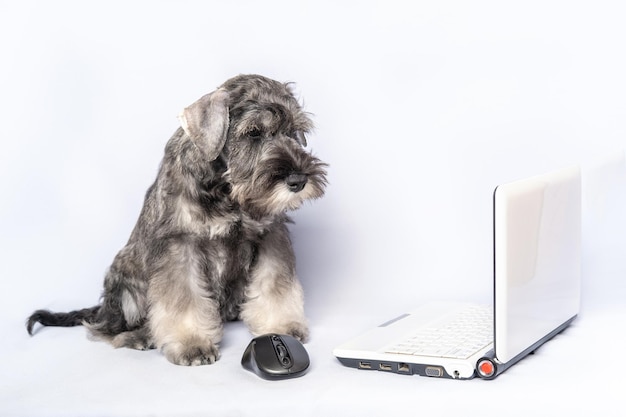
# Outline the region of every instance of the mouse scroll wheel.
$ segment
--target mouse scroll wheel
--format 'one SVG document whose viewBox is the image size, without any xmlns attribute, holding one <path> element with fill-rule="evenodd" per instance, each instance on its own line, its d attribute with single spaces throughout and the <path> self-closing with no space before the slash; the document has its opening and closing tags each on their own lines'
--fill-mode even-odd
<svg viewBox="0 0 626 417">
<path fill-rule="evenodd" d="M 277 350 L 279 360 L 283 366 L 287 368 L 291 366 L 291 360 L 288 354 L 287 350 L 284 345 L 280 344 L 279 343 L 276 347 L 276 352 Z"/>
</svg>

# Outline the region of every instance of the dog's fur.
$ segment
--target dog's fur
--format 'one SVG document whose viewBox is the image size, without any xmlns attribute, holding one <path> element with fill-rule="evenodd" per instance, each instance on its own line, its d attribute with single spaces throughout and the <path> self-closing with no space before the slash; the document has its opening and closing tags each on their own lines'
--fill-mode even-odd
<svg viewBox="0 0 626 417">
<path fill-rule="evenodd" d="M 286 211 L 298 208 L 304 200 L 322 197 L 327 182 L 325 164 L 305 150 L 305 134 L 312 129 L 312 122 L 296 100 L 290 86 L 258 75 L 240 75 L 229 80 L 216 90 L 184 109 L 180 117 L 181 126 L 167 143 L 156 181 L 148 190 L 140 216 L 127 244 L 116 256 L 106 275 L 101 305 L 68 313 L 54 313 L 44 310 L 35 311 L 27 320 L 27 331 L 32 334 L 34 324 L 63 326 L 86 325 L 94 337 L 109 341 L 113 346 L 140 349 L 159 348 L 170 362 L 182 365 L 210 364 L 218 359 L 224 321 L 242 319 L 255 336 L 271 332 L 286 334 L 305 340 L 309 334 L 303 307 L 303 291 L 295 272 L 295 259 L 288 232 Z"/>
</svg>

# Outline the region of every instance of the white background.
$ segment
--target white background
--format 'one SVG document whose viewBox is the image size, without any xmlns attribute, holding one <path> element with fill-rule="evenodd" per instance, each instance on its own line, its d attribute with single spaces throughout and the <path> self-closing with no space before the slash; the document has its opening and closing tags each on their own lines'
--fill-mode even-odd
<svg viewBox="0 0 626 417">
<path fill-rule="evenodd" d="M 307 415 L 379 415 L 394 411 L 499 415 L 505 403 L 508 415 L 566 413 L 618 415 L 623 411 L 622 385 L 626 279 L 626 5 L 620 1 L 285 1 L 0 1 L 0 307 L 0 415 L 226 416 L 280 414 Z M 137 352 L 87 340 L 84 328 L 40 330 L 32 339 L 25 331 L 24 320 L 37 307 L 65 311 L 97 304 L 106 267 L 126 241 L 139 213 L 145 191 L 154 179 L 165 144 L 178 125 L 176 115 L 184 107 L 238 73 L 258 73 L 283 81 L 292 81 L 318 128 L 309 138 L 310 150 L 330 164 L 327 196 L 295 212 L 292 233 L 312 331 L 308 348 L 313 368 L 301 379 L 270 383 L 259 379 L 238 364 L 251 335 L 240 322 L 228 324 L 218 364 L 197 368 L 175 367 L 158 352 Z M 360 371 L 341 366 L 331 355 L 333 346 L 430 298 L 489 300 L 492 275 L 491 238 L 491 193 L 496 184 L 575 163 L 583 167 L 583 303 L 580 317 L 570 329 L 494 381 L 452 381 Z"/>
</svg>

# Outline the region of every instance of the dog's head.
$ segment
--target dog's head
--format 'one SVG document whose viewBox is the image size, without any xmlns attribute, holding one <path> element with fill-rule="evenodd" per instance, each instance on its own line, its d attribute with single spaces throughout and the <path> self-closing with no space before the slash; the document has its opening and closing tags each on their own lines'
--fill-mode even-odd
<svg viewBox="0 0 626 417">
<path fill-rule="evenodd" d="M 306 150 L 306 134 L 312 129 L 313 124 L 294 96 L 289 84 L 285 84 L 257 75 L 242 75 L 230 79 L 215 91 L 204 96 L 183 111 L 179 118 L 185 133 L 202 153 L 205 160 L 212 161 L 220 158 L 227 164 L 223 179 L 229 183 L 231 198 L 255 218 L 270 216 L 289 210 L 297 209 L 305 200 L 322 197 L 327 182 L 325 164 Z"/>
</svg>

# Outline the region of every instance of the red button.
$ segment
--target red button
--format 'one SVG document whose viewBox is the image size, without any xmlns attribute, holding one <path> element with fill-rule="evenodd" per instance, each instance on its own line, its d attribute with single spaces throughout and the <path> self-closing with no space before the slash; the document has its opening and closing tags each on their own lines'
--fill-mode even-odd
<svg viewBox="0 0 626 417">
<path fill-rule="evenodd" d="M 494 371 L 495 371 L 494 366 L 491 362 L 487 360 L 483 360 L 479 365 L 479 370 L 482 375 L 488 377 L 493 375 Z"/>
</svg>

